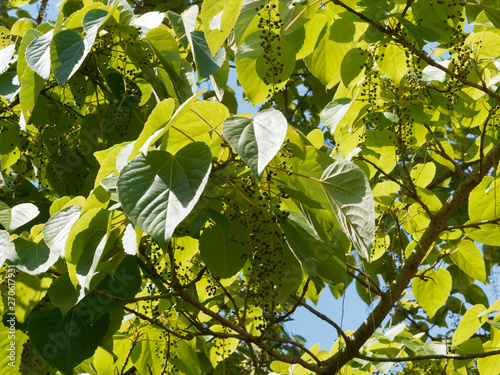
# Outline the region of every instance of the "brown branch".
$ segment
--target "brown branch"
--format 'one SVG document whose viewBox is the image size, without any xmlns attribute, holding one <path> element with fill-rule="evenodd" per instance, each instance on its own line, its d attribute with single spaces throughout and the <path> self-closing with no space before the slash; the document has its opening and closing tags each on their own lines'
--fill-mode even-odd
<svg viewBox="0 0 500 375">
<path fill-rule="evenodd" d="M 379 286 L 367 273 L 348 263 L 346 263 L 347 267 L 348 267 L 356 271 L 363 276 L 374 286 L 377 291 L 377 294 L 381 296 L 382 294 L 383 296 L 383 291 L 381 290 Z"/>
<path fill-rule="evenodd" d="M 173 335 L 180 339 L 188 340 L 188 341 L 192 339 L 195 335 L 191 333 L 187 333 L 186 335 L 182 335 L 152 318 L 149 317 L 139 312 L 124 306 L 123 309 L 135 315 L 145 321 L 147 321 L 152 324 Z"/>
<path fill-rule="evenodd" d="M 483 169 L 475 168 L 470 174 L 466 176 L 454 192 L 435 215 L 414 249 L 388 290 L 383 296 L 368 318 L 361 325 L 353 335 L 349 336 L 348 344 L 338 352 L 323 363 L 328 368 L 321 373 L 334 374 L 352 359 L 359 355 L 359 351 L 364 344 L 382 323 L 404 291 L 418 270 L 421 263 L 435 240 L 446 227 L 446 222 L 468 197 L 471 191 L 479 184 L 486 174 L 500 159 L 500 145 L 496 145 L 483 159 Z"/>
<path fill-rule="evenodd" d="M 222 316 L 211 310 L 181 289 L 179 289 L 179 284 L 173 279 L 173 285 L 176 290 L 178 288 L 179 296 L 185 301 L 220 323 L 221 325 L 231 329 L 240 335 L 240 339 L 246 342 L 255 344 L 272 357 L 280 361 L 291 364 L 299 364 L 309 370 L 316 372 L 323 370 L 320 366 L 311 364 L 299 357 L 295 357 L 277 352 L 260 337 L 255 336 L 249 333 L 236 324 L 230 321 Z"/>
<path fill-rule="evenodd" d="M 177 295 L 177 293 L 170 293 L 158 295 L 133 298 L 124 298 L 115 296 L 94 288 L 93 291 L 94 292 L 107 298 L 120 302 L 127 303 L 127 304 L 131 303 L 135 303 L 141 301 L 155 301 L 161 299 L 167 299 L 173 297 Z"/>
<path fill-rule="evenodd" d="M 462 169 L 460 168 L 452 157 L 448 155 L 441 143 L 437 138 L 431 128 L 428 124 L 423 124 L 426 129 L 430 134 L 435 141 L 440 151 L 439 154 L 446 159 L 451 162 L 455 169 L 460 175 L 462 178 L 463 174 Z"/>
<path fill-rule="evenodd" d="M 444 354 L 411 356 L 394 358 L 380 357 L 368 356 L 360 353 L 356 355 L 356 359 L 357 358 L 365 360 L 372 362 L 399 362 L 418 361 L 422 360 L 445 359 L 463 360 L 472 359 L 483 358 L 495 355 L 500 355 L 500 350 L 494 350 L 496 351 L 484 352 L 480 353 L 460 354 Z"/>
<path fill-rule="evenodd" d="M 46 15 L 46 10 L 48 2 L 48 0 L 42 0 L 39 11 L 38 16 L 36 21 L 39 25 L 42 22 Z"/>
<path fill-rule="evenodd" d="M 467 228 L 473 228 L 480 229 L 478 228 L 482 225 L 491 224 L 496 224 L 500 222 L 500 217 L 496 219 L 479 222 L 461 225 L 453 226 L 448 226 L 443 229 L 445 231 L 460 229 Z"/>
<path fill-rule="evenodd" d="M 305 307 L 310 312 L 315 315 L 322 320 L 326 322 L 336 329 L 339 337 L 342 337 L 345 341 L 348 344 L 349 340 L 347 336 L 339 325 L 325 315 L 321 313 L 312 307 L 307 304 L 306 302 L 302 301 L 296 296 L 292 294 L 291 293 L 291 297 L 299 302 L 301 306 Z"/>
</svg>

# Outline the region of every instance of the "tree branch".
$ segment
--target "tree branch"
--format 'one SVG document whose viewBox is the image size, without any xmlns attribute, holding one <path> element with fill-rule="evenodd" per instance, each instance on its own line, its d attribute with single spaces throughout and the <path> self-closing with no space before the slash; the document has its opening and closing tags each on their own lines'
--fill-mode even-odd
<svg viewBox="0 0 500 375">
<path fill-rule="evenodd" d="M 372 362 L 399 362 L 418 361 L 422 360 L 445 359 L 463 360 L 472 359 L 483 358 L 495 355 L 500 355 L 500 350 L 496 350 L 494 351 L 479 353 L 462 354 L 424 355 L 403 357 L 393 358 L 382 357 L 368 356 L 360 353 L 355 357 L 357 358 L 365 360 Z"/>
<path fill-rule="evenodd" d="M 319 312 L 310 306 L 305 302 L 301 300 L 296 296 L 292 294 L 291 295 L 292 298 L 299 302 L 299 304 L 318 317 L 332 326 L 337 330 L 338 334 L 338 336 L 343 338 L 344 339 L 346 343 L 350 341 L 349 340 L 347 336 L 339 325 L 325 315 Z"/>
<path fill-rule="evenodd" d="M 486 156 L 482 162 L 483 168 L 475 168 L 470 174 L 466 176 L 454 192 L 435 215 L 413 251 L 386 293 L 382 296 L 380 301 L 368 318 L 361 325 L 354 334 L 350 336 L 345 347 L 324 362 L 327 369 L 321 373 L 334 374 L 338 371 L 349 361 L 358 355 L 360 349 L 382 323 L 393 307 L 416 273 L 427 252 L 441 232 L 446 228 L 446 222 L 468 197 L 470 193 L 481 181 L 486 174 L 497 162 L 500 158 L 500 145 L 496 145 Z"/>
</svg>

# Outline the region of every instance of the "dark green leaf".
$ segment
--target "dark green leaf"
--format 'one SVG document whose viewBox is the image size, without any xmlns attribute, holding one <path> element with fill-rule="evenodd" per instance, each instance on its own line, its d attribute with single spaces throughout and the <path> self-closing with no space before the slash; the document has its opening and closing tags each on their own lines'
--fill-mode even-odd
<svg viewBox="0 0 500 375">
<path fill-rule="evenodd" d="M 168 243 L 176 227 L 190 212 L 198 200 L 207 182 L 210 170 L 212 157 L 209 147 L 202 143 L 193 143 L 186 146 L 173 155 L 165 151 L 152 151 L 145 155 L 139 155 L 127 164 L 120 173 L 117 186 L 119 199 L 125 212 L 135 225 L 152 236 L 163 246 Z"/>
<path fill-rule="evenodd" d="M 47 311 L 37 311 L 32 313 L 29 320 L 28 332 L 31 341 L 33 345 L 42 356 L 51 364 L 57 368 L 64 374 L 72 374 L 75 367 L 86 358 L 92 356 L 100 342 L 105 335 L 109 324 L 109 315 L 103 315 L 95 324 L 91 324 L 91 317 L 86 309 L 80 307 L 70 311 L 67 315 L 63 317 L 59 309 L 54 309 Z"/>
<path fill-rule="evenodd" d="M 206 264 L 211 273 L 221 278 L 228 278 L 234 275 L 241 270 L 246 261 L 245 255 L 250 253 L 251 249 L 249 244 L 248 237 L 247 228 L 237 222 L 231 222 L 229 231 L 225 231 L 219 225 L 215 225 L 204 230 L 200 238 L 200 254 L 202 259 Z"/>
</svg>

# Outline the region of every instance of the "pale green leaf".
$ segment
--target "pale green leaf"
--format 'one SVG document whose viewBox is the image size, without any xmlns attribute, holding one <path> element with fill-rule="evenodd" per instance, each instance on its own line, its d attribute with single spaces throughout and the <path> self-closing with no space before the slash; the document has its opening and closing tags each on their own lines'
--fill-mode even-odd
<svg viewBox="0 0 500 375">
<path fill-rule="evenodd" d="M 138 17 L 135 21 L 135 25 L 141 32 L 141 38 L 144 37 L 149 30 L 156 28 L 161 25 L 165 15 L 156 11 L 152 11 L 154 12 L 149 12 L 145 13 Z"/>
<path fill-rule="evenodd" d="M 215 338 L 214 341 L 215 341 L 214 345 L 210 349 L 210 362 L 214 368 L 222 361 L 230 356 L 236 349 L 238 345 L 239 340 L 235 338 L 226 338 L 228 339 L 220 338 Z M 216 332 L 231 333 L 235 333 L 230 328 L 224 327 L 220 325 L 213 325 L 211 328 L 212 331 Z"/>
<path fill-rule="evenodd" d="M 40 212 L 37 206 L 31 203 L 24 203 L 16 205 L 12 209 L 4 203 L 0 201 L 0 223 L 7 231 L 11 232 L 29 222 L 38 216 Z"/>
<path fill-rule="evenodd" d="M 53 215 L 44 226 L 42 230 L 45 242 L 53 253 L 58 254 L 63 257 L 65 256 L 65 245 L 70 231 L 73 225 L 78 219 L 80 215 L 81 207 L 76 205 L 62 210 Z"/>
<path fill-rule="evenodd" d="M 473 189 L 469 197 L 469 206 L 468 210 L 470 219 L 473 223 L 478 222 L 497 219 L 500 218 L 500 204 L 491 204 L 495 202 L 500 195 L 500 179 L 487 176 L 485 176 L 481 182 Z"/>
<path fill-rule="evenodd" d="M 65 257 L 68 262 L 75 264 L 77 264 L 84 252 L 90 253 L 96 248 L 108 231 L 108 227 L 110 216 L 110 211 L 102 208 L 96 208 L 88 211 L 83 214 L 70 229 L 65 246 Z"/>
<path fill-rule="evenodd" d="M 343 58 L 350 49 L 350 44 L 340 41 L 337 37 L 336 29 L 332 28 L 328 25 L 323 27 L 315 47 L 312 52 L 308 56 L 303 59 L 307 67 L 314 76 L 319 79 L 322 84 L 326 85 L 327 89 L 331 88 L 341 81 L 341 66 Z"/>
<path fill-rule="evenodd" d="M 122 240 L 123 248 L 126 253 L 130 255 L 135 255 L 134 256 L 138 254 L 138 246 L 141 238 L 141 234 L 139 230 L 129 223 L 126 227 L 123 234 Z"/>
<path fill-rule="evenodd" d="M 157 110 L 152 112 L 146 123 L 145 127 L 139 138 L 135 143 L 133 151 L 128 158 L 129 160 L 136 156 L 134 154 L 138 148 L 142 153 L 146 153 L 151 145 L 162 137 L 167 132 L 169 128 L 175 125 L 191 108 L 194 102 L 200 97 L 204 90 L 202 90 L 186 100 L 180 107 L 179 106 L 173 115 L 170 114 L 174 107 L 174 102 L 170 99 L 165 100 L 163 105 Z"/>
<path fill-rule="evenodd" d="M 15 22 L 11 29 L 11 33 L 18 36 L 23 37 L 28 30 L 33 29 L 37 25 L 35 21 L 31 19 L 23 18 L 24 19 L 20 19 Z"/>
<path fill-rule="evenodd" d="M 347 124 L 347 121 L 342 121 L 352 104 L 353 100 L 345 98 L 343 99 L 337 99 L 331 102 L 325 107 L 321 113 L 320 118 L 321 122 L 325 125 L 330 132 L 330 134 L 334 135 L 338 125 L 343 125 Z"/>
<path fill-rule="evenodd" d="M 34 38 L 27 47 L 25 54 L 27 63 L 29 67 L 45 80 L 48 80 L 50 75 L 51 59 L 51 45 L 53 34 L 52 30 L 45 34 Z"/>
<path fill-rule="evenodd" d="M 11 242 L 9 233 L 5 230 L 0 230 L 0 263 L 2 264 L 4 263 L 6 259 L 12 259 L 16 257 L 15 247 L 13 243 Z"/>
<path fill-rule="evenodd" d="M 410 176 L 416 186 L 424 188 L 432 182 L 434 178 L 436 170 L 435 163 L 430 162 L 423 164 L 418 164 L 412 168 L 410 172 Z"/>
<path fill-rule="evenodd" d="M 448 158 L 447 158 L 436 152 L 432 150 L 429 150 L 430 153 L 433 159 L 438 163 L 448 168 L 453 171 L 455 171 L 455 166 L 449 159 L 449 158 L 453 159 L 455 158 L 455 154 L 453 148 L 449 142 L 441 140 L 440 143 L 444 150 Z"/>
<path fill-rule="evenodd" d="M 456 329 L 452 339 L 452 345 L 457 346 L 469 339 L 483 324 L 487 319 L 487 315 L 479 315 L 483 312 L 487 310 L 485 306 L 480 304 L 477 304 L 468 309 L 462 318 L 459 324 Z"/>
<path fill-rule="evenodd" d="M 164 338 L 162 338 L 163 332 L 155 329 L 147 329 L 142 335 L 140 341 L 135 344 L 131 350 L 130 358 L 138 372 L 142 374 L 161 375 L 163 366 L 161 358 L 156 353 L 157 350 L 165 350 L 164 348 L 166 344 Z"/>
<path fill-rule="evenodd" d="M 273 64 L 269 64 L 264 57 L 264 50 L 261 44 L 261 32 L 257 31 L 249 36 L 241 46 L 237 50 L 235 59 L 236 69 L 238 80 L 242 87 L 244 92 L 251 101 L 254 106 L 268 100 L 269 90 L 279 91 L 285 84 L 293 71 L 295 67 L 295 46 L 286 38 L 282 39 L 273 46 L 275 50 L 273 57 L 275 59 Z M 277 50 L 278 45 L 280 48 L 280 56 Z"/>
<path fill-rule="evenodd" d="M 392 43 L 389 43 L 383 52 L 384 56 L 381 61 L 379 65 L 380 68 L 383 73 L 398 85 L 408 69 L 406 62 L 406 58 L 404 50 L 397 45 Z"/>
<path fill-rule="evenodd" d="M 496 355 L 477 359 L 477 364 L 478 370 L 480 375 L 500 375 L 500 367 L 498 366 L 498 362 L 500 358 L 500 355 Z M 488 341 L 482 345 L 485 352 L 489 351 L 498 350 L 498 346 L 493 344 L 492 341 Z"/>
<path fill-rule="evenodd" d="M 175 153 L 183 147 L 194 141 L 206 143 L 211 149 L 213 157 L 219 158 L 223 149 L 220 144 L 224 141 L 219 135 L 221 134 L 223 122 L 230 116 L 228 109 L 221 103 L 209 101 L 199 101 L 193 103 L 190 111 L 188 111 L 173 124 L 162 138 L 162 148 L 171 153 Z"/>
<path fill-rule="evenodd" d="M 318 181 L 328 202 L 328 208 L 333 211 L 342 229 L 350 240 L 360 256 L 368 260 L 370 257 L 370 252 L 375 232 L 375 217 L 373 197 L 367 178 L 360 168 L 350 162 L 344 161 L 340 161 L 332 164 L 325 170 L 320 180 Z"/>
<path fill-rule="evenodd" d="M 353 85 L 360 81 L 364 77 L 361 73 L 365 67 L 364 65 L 368 57 L 368 54 L 360 48 L 353 48 L 346 53 L 342 61 L 341 66 L 341 76 L 342 82 L 344 86 L 349 87 L 349 85 Z"/>
<path fill-rule="evenodd" d="M 233 117 L 225 121 L 223 127 L 223 136 L 240 156 L 247 164 L 257 178 L 260 179 L 265 168 L 279 150 L 285 138 L 287 131 L 287 120 L 280 112 L 274 109 L 268 109 L 262 111 L 257 114 L 254 120 L 243 117 Z"/>
<path fill-rule="evenodd" d="M 52 277 L 38 277 L 27 274 L 21 274 L 15 277 L 15 298 L 16 302 L 15 307 L 16 318 L 18 322 L 23 323 L 25 322 L 31 312 L 45 295 L 52 282 Z M 7 296 L 4 296 L 5 299 L 7 303 Z M 6 306 L 11 304 L 5 303 Z"/>
<path fill-rule="evenodd" d="M 445 268 L 440 268 L 436 271 L 432 270 L 425 273 L 425 280 L 419 277 L 420 273 L 413 279 L 412 288 L 413 293 L 416 300 L 423 308 L 431 318 L 434 316 L 438 309 L 444 305 L 450 293 L 452 285 L 452 279 L 450 274 Z"/>
<path fill-rule="evenodd" d="M 472 241 L 464 240 L 459 243 L 455 252 L 452 253 L 451 257 L 457 266 L 468 275 L 473 278 L 482 282 L 486 282 L 486 272 L 484 259 L 482 254 L 478 247 Z"/>
<path fill-rule="evenodd" d="M 244 2 L 243 0 L 227 0 L 223 1 L 217 0 L 207 0 L 203 2 L 201 10 L 201 17 L 207 43 L 210 49 L 213 54 L 217 52 L 229 35 L 233 28 L 238 18 L 239 14 Z"/>
<path fill-rule="evenodd" d="M 7 71 L 7 70 L 12 62 L 13 62 L 12 59 L 14 55 L 15 51 L 15 44 L 11 44 L 6 47 L 0 50 L 0 74 L 2 74 Z"/>
</svg>

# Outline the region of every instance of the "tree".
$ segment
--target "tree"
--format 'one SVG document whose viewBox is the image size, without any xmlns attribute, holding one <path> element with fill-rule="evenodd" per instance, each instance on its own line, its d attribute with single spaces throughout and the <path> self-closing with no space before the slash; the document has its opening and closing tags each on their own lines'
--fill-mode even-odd
<svg viewBox="0 0 500 375">
<path fill-rule="evenodd" d="M 182 1 L 66 0 L 60 4 L 56 23 L 45 21 L 46 1 L 41 2 L 38 22 L 20 8 L 16 15 L 2 7 L 0 53 L 0 190 L 0 251 L 4 354 L 1 367 L 24 373 L 159 374 L 167 373 L 320 374 L 422 373 L 499 375 L 500 299 L 491 304 L 483 287 L 488 282 L 498 288 L 500 229 L 499 110 L 500 11 L 494 0 L 320 1 L 208 0 L 187 4 Z M 341 298 L 352 282 L 363 301 L 375 307 L 355 332 L 346 332 L 326 313 L 312 306 L 322 292 Z M 283 328 L 300 305 L 336 329 L 330 352 L 320 351 Z M 226 82 L 235 73 L 247 100 L 260 109 L 256 116 L 238 112 L 236 93 Z M 1 5 L 15 9 L 28 1 L 20 0 Z"/>
</svg>

